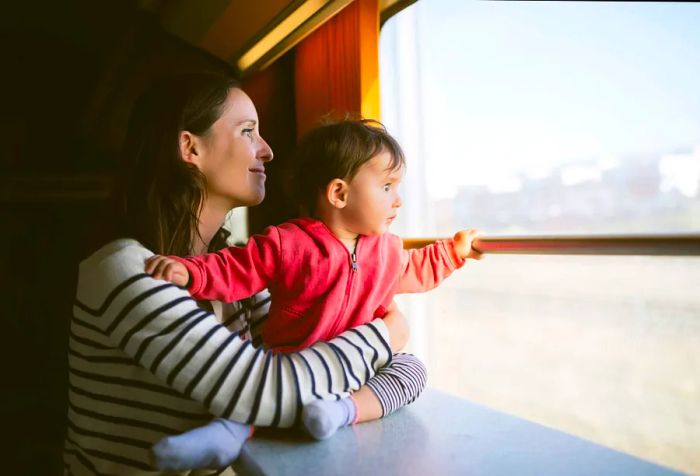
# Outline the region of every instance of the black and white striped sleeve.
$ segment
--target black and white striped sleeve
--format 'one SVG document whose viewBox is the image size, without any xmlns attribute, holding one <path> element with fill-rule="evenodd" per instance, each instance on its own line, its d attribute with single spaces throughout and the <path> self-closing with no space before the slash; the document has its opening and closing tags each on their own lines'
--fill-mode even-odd
<svg viewBox="0 0 700 476">
<path fill-rule="evenodd" d="M 387 329 L 381 319 L 349 331 L 327 343 L 319 343 L 300 352 L 288 354 L 277 354 L 254 347 L 249 340 L 243 340 L 220 324 L 213 315 L 202 311 L 185 290 L 163 281 L 155 280 L 143 273 L 143 262 L 151 253 L 136 242 L 115 251 L 92 257 L 81 264 L 75 308 L 75 319 L 103 334 L 141 366 L 149 370 L 162 382 L 188 397 L 204 404 L 212 414 L 255 425 L 292 426 L 298 417 L 302 405 L 316 398 L 330 399 L 337 398 L 357 389 L 391 359 Z"/>
</svg>

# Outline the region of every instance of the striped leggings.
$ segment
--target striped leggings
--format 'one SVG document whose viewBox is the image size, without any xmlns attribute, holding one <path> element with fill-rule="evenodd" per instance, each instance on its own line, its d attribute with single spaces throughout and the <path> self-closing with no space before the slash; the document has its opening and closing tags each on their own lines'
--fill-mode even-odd
<svg viewBox="0 0 700 476">
<path fill-rule="evenodd" d="M 384 417 L 402 407 L 415 401 L 425 387 L 427 374 L 424 364 L 414 355 L 405 353 L 396 353 L 389 364 L 382 368 L 367 382 L 367 386 L 374 392 L 380 402 Z"/>
</svg>

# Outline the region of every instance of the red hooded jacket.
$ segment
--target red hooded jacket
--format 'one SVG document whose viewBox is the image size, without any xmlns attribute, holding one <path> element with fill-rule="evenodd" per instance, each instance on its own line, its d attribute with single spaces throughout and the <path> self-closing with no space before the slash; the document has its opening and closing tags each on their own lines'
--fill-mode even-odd
<svg viewBox="0 0 700 476">
<path fill-rule="evenodd" d="M 395 294 L 428 291 L 465 263 L 457 254 L 452 240 L 443 240 L 420 249 L 403 250 L 401 237 L 387 233 L 377 236 L 360 236 L 354 254 L 320 221 L 301 217 L 267 229 L 262 234 L 252 236 L 245 246 L 228 248 L 206 255 L 184 258 L 172 257 L 185 264 L 190 274 L 191 284 L 189 290 L 194 298 L 228 302 L 244 299 L 268 287 L 272 298 L 270 313 L 263 326 L 262 337 L 266 347 L 286 352 L 305 348 L 320 340 L 329 340 L 348 329 L 384 316 Z"/>
</svg>

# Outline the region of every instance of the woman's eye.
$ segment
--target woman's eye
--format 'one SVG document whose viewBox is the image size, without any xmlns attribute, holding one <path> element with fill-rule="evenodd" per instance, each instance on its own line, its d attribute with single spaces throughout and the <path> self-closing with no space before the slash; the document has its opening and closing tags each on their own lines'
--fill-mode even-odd
<svg viewBox="0 0 700 476">
<path fill-rule="evenodd" d="M 247 129 L 243 129 L 242 133 L 243 135 L 247 135 L 249 136 L 253 133 L 253 129 L 251 128 L 245 128 Z"/>
</svg>

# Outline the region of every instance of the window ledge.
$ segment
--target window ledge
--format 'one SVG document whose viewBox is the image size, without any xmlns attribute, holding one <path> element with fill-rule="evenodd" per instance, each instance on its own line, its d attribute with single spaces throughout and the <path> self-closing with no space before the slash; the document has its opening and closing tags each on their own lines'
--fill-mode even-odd
<svg viewBox="0 0 700 476">
<path fill-rule="evenodd" d="M 327 474 L 340 475 L 373 474 L 440 475 L 483 474 L 494 476 L 520 474 L 559 475 L 619 475 L 623 474 L 676 475 L 675 471 L 549 428 L 434 390 L 428 388 L 417 402 L 381 420 L 343 429 L 328 440 L 317 442 L 291 431 L 257 430 L 254 438 L 246 444 L 233 469 L 240 475 L 290 475 Z"/>
</svg>

